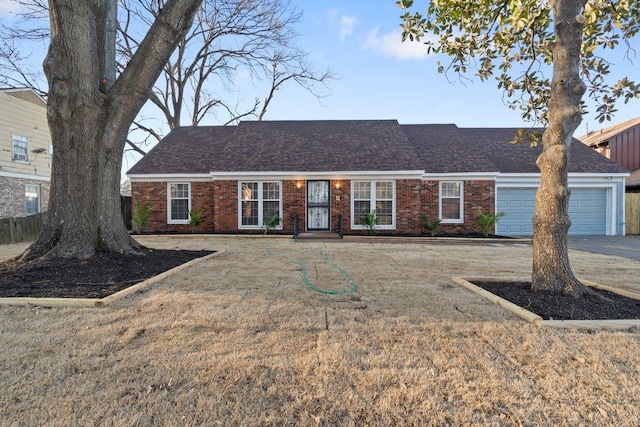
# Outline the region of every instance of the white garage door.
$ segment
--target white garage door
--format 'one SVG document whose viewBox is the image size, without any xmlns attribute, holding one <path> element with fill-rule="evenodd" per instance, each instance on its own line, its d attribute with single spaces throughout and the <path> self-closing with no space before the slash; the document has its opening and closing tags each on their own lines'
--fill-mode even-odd
<svg viewBox="0 0 640 427">
<path fill-rule="evenodd" d="M 605 235 L 607 222 L 606 213 L 606 206 L 607 190 L 602 188 L 572 188 L 569 203 L 569 212 L 572 222 L 569 232 L 570 235 Z M 524 236 L 531 236 L 533 232 L 532 219 L 535 207 L 535 196 L 536 188 L 497 188 L 497 211 L 507 213 L 497 223 L 497 234 L 501 235 Z"/>
</svg>

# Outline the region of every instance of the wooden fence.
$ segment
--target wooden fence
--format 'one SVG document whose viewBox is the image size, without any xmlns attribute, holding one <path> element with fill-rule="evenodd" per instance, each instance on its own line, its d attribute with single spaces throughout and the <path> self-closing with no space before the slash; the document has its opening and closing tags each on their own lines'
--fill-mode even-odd
<svg viewBox="0 0 640 427">
<path fill-rule="evenodd" d="M 6 218 L 0 219 L 0 244 L 4 244 L 26 242 L 32 241 L 36 238 L 43 226 L 46 213 L 40 213 L 26 217 L 10 218 Z"/>
<path fill-rule="evenodd" d="M 5 244 L 27 242 L 33 241 L 37 237 L 43 226 L 46 213 L 41 213 L 25 217 L 9 218 L 4 218 L 0 219 L 0 244 Z M 131 197 L 121 196 L 121 207 L 124 222 L 129 230 L 131 227 Z"/>
<path fill-rule="evenodd" d="M 127 229 L 131 231 L 132 225 L 132 200 L 131 196 L 121 196 L 121 209 L 124 222 Z"/>
<path fill-rule="evenodd" d="M 626 227 L 625 231 L 627 235 L 636 235 L 640 234 L 640 193 L 625 193 L 625 217 Z"/>
</svg>

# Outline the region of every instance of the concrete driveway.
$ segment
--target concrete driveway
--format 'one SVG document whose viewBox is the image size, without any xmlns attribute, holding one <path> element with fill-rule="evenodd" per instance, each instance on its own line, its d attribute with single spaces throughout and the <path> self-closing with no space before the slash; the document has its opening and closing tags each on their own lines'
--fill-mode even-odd
<svg viewBox="0 0 640 427">
<path fill-rule="evenodd" d="M 640 235 L 630 235 L 628 236 L 568 236 L 568 242 L 569 248 L 589 252 L 622 257 L 635 260 L 640 260 Z"/>
</svg>

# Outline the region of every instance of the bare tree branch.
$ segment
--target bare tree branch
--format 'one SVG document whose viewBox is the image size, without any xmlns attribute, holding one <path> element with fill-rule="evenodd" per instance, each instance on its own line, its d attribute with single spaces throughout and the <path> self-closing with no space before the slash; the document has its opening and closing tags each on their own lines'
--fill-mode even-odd
<svg viewBox="0 0 640 427">
<path fill-rule="evenodd" d="M 147 154 L 147 152 L 143 150 L 139 147 L 139 144 L 133 142 L 129 139 L 127 139 L 126 142 L 127 146 L 131 147 L 130 148 L 130 150 L 134 151 L 142 155 L 143 156 Z"/>
<path fill-rule="evenodd" d="M 307 54 L 294 46 L 295 33 L 292 28 L 299 20 L 301 15 L 288 0 L 206 0 L 198 12 L 193 26 L 180 43 L 176 51 L 164 68 L 161 78 L 157 81 L 149 98 L 152 104 L 163 114 L 169 130 L 179 126 L 184 120 L 195 126 L 208 118 L 214 118 L 226 125 L 238 122 L 241 118 L 252 117 L 263 118 L 278 88 L 290 81 L 295 81 L 319 99 L 323 96 L 317 88 L 317 84 L 324 85 L 335 76 L 328 72 L 316 73 L 306 61 Z M 144 25 L 153 20 L 165 2 L 161 0 L 150 2 L 143 0 L 120 0 L 125 18 L 120 28 L 120 42 L 118 47 L 122 63 L 126 63 L 139 45 L 132 21 Z M 245 103 L 241 94 L 252 85 L 238 86 L 237 79 L 244 74 L 257 89 L 269 81 L 269 92 L 262 103 L 258 97 L 253 103 Z M 229 102 L 229 95 L 237 91 L 236 101 Z"/>
<path fill-rule="evenodd" d="M 288 81 L 292 80 L 308 91 L 314 96 L 319 99 L 326 96 L 317 91 L 316 84 L 320 84 L 326 87 L 328 81 L 336 78 L 334 74 L 328 71 L 321 74 L 316 74 L 310 66 L 305 61 L 306 53 L 299 51 L 293 52 L 280 52 L 275 54 L 271 62 L 271 86 L 269 91 L 263 102 L 261 110 L 258 116 L 258 120 L 262 121 L 270 104 L 274 97 L 277 90 Z"/>
</svg>

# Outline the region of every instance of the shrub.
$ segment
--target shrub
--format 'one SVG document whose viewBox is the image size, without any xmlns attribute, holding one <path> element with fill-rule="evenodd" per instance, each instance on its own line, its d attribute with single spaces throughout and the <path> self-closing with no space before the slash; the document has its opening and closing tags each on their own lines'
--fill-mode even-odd
<svg viewBox="0 0 640 427">
<path fill-rule="evenodd" d="M 375 233 L 375 229 L 378 223 L 379 223 L 379 219 L 377 216 L 379 209 L 377 208 L 364 215 L 363 220 L 365 226 L 366 224 L 369 234 L 373 234 Z"/>
<path fill-rule="evenodd" d="M 264 224 L 265 230 L 264 235 L 267 235 L 270 230 L 276 227 L 280 223 L 281 219 L 278 215 L 275 215 L 268 219 L 269 220 L 264 220 Z"/>
<path fill-rule="evenodd" d="M 148 220 L 153 210 L 153 204 L 142 204 L 140 201 L 136 202 L 135 212 L 132 218 L 132 224 L 135 232 L 140 233 L 147 226 Z"/>
<path fill-rule="evenodd" d="M 204 209 L 201 208 L 194 211 L 190 211 L 189 214 L 189 222 L 190 226 L 194 229 L 198 225 L 204 220 Z"/>
<path fill-rule="evenodd" d="M 500 217 L 506 216 L 504 212 L 484 214 L 479 208 L 478 213 L 480 217 L 477 224 L 479 228 L 480 233 L 484 236 L 488 236 L 494 228 Z"/>
<path fill-rule="evenodd" d="M 441 219 L 436 219 L 432 220 L 428 217 L 425 215 L 421 215 L 420 218 L 423 227 L 426 232 L 431 236 L 436 236 L 437 234 L 437 229 L 439 228 L 441 221 Z"/>
</svg>

